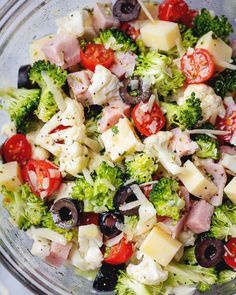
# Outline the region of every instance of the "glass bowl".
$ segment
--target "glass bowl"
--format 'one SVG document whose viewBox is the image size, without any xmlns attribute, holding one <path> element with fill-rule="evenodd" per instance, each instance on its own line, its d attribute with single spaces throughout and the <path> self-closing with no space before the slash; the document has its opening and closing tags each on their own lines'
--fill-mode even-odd
<svg viewBox="0 0 236 295">
<path fill-rule="evenodd" d="M 95 1 L 91 0 L 84 1 L 64 0 L 7 0 L 0 10 L 0 87 L 11 86 L 16 85 L 17 77 L 17 70 L 21 65 L 29 63 L 28 45 L 33 40 L 48 34 L 57 32 L 54 19 L 66 15 L 69 11 L 86 6 L 92 6 Z M 71 268 L 63 267 L 57 269 L 48 265 L 41 260 L 31 255 L 30 251 L 32 243 L 24 232 L 17 230 L 9 221 L 7 212 L 0 206 L 0 261 L 7 267 L 10 272 L 35 294 L 46 295 L 53 294 L 57 295 L 82 294 L 92 294 L 92 283 L 87 280 L 76 275 Z M 187 1 L 193 7 L 197 8 L 206 7 L 212 10 L 217 14 L 224 14 L 230 18 L 235 28 L 235 22 L 236 0 L 200 0 L 196 1 Z M 231 295 L 236 294 L 236 285 L 234 281 L 222 287 L 213 289 L 209 294 L 223 294 Z M 0 111 L 0 126 L 8 119 L 6 114 Z M 1 143 L 5 138 L 0 138 Z"/>
</svg>

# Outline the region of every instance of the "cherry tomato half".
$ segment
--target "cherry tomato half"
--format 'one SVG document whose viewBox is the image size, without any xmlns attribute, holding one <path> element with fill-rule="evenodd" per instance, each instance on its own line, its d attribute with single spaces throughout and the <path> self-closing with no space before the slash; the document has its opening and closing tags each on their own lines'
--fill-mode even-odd
<svg viewBox="0 0 236 295">
<path fill-rule="evenodd" d="M 87 44 L 85 49 L 83 52 L 82 48 L 80 54 L 81 60 L 81 64 L 87 69 L 94 71 L 97 65 L 101 65 L 107 68 L 109 68 L 113 63 L 115 59 L 114 53 L 111 49 L 107 49 L 101 44 Z"/>
<path fill-rule="evenodd" d="M 229 131 L 229 134 L 225 135 L 222 135 L 218 136 L 219 139 L 226 142 L 230 142 L 234 133 L 235 131 L 236 133 L 236 111 L 234 111 L 231 115 L 227 115 L 223 118 L 217 117 L 216 123 L 216 127 L 218 130 L 222 130 Z"/>
<path fill-rule="evenodd" d="M 41 197 L 42 199 L 51 196 L 59 187 L 61 183 L 62 179 L 61 173 L 60 172 L 57 166 L 47 160 L 32 160 L 31 158 L 23 168 L 22 171 L 22 176 L 24 181 L 27 182 L 30 187 L 32 192 L 36 195 Z"/>
<path fill-rule="evenodd" d="M 151 111 L 143 112 L 141 108 L 140 107 L 146 103 L 141 102 L 135 106 L 132 112 L 132 118 L 135 125 L 138 130 L 141 134 L 145 136 L 149 136 L 153 134 L 155 134 L 161 130 L 161 129 L 165 124 L 165 118 L 160 108 L 157 103 L 154 103 Z"/>
<path fill-rule="evenodd" d="M 108 257 L 104 259 L 104 263 L 105 262 L 109 264 L 116 265 L 120 264 L 125 263 L 130 259 L 133 254 L 133 245 L 131 242 L 127 242 L 124 237 L 120 242 L 112 247 L 111 248 Z"/>
<path fill-rule="evenodd" d="M 21 134 L 16 134 L 9 138 L 4 144 L 2 149 L 3 155 L 4 160 L 7 162 L 16 161 L 21 164 L 24 164 L 27 160 L 31 158 L 32 154 L 32 149 L 30 144 L 26 138 L 25 135 Z"/>
<path fill-rule="evenodd" d="M 187 4 L 184 0 L 164 0 L 159 6 L 159 18 L 160 20 L 176 22 L 180 20 L 182 17 L 186 15 L 189 10 L 189 8 Z"/>
<path fill-rule="evenodd" d="M 189 28 L 191 28 L 193 24 L 193 20 L 194 20 L 198 13 L 198 11 L 193 9 L 189 9 L 187 13 L 180 18 L 178 22 L 185 25 Z"/>
<path fill-rule="evenodd" d="M 224 255 L 224 259 L 227 265 L 234 269 L 236 269 L 236 238 L 231 238 L 226 245 L 227 250 L 226 251 Z"/>
<path fill-rule="evenodd" d="M 201 83 L 206 81 L 210 79 L 214 73 L 215 67 L 213 60 L 210 54 L 207 50 L 198 48 L 196 48 L 193 52 L 189 53 L 187 52 L 181 59 L 181 69 L 185 76 L 186 76 L 186 80 L 188 84 Z"/>
<path fill-rule="evenodd" d="M 120 29 L 125 33 L 132 39 L 135 40 L 140 36 L 140 30 L 138 30 L 133 27 L 128 23 L 122 23 Z"/>
</svg>

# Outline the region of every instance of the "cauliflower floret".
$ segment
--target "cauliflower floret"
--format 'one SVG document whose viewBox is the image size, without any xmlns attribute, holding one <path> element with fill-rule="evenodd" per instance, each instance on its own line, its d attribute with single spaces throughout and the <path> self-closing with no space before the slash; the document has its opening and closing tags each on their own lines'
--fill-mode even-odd
<svg viewBox="0 0 236 295">
<path fill-rule="evenodd" d="M 150 136 L 144 140 L 145 148 L 145 152 L 149 153 L 155 157 L 158 157 L 159 161 L 166 170 L 172 174 L 175 175 L 180 173 L 183 172 L 183 168 L 179 166 L 181 165 L 181 163 L 179 158 L 177 157 L 175 153 L 170 151 L 168 148 L 170 141 L 173 136 L 172 132 L 166 131 L 161 131 L 156 134 Z"/>
<path fill-rule="evenodd" d="M 60 186 L 58 190 L 54 193 L 55 197 L 55 201 L 56 201 L 63 198 L 71 198 L 71 195 L 70 195 L 72 191 L 72 189 L 75 185 L 75 181 L 68 181 L 70 182 L 62 183 Z"/>
<path fill-rule="evenodd" d="M 219 116 L 223 118 L 225 115 L 225 109 L 221 97 L 217 95 L 216 94 L 212 88 L 204 84 L 192 84 L 187 87 L 184 92 L 183 96 L 177 98 L 177 103 L 180 105 L 184 104 L 186 100 L 190 97 L 193 92 L 195 93 L 195 96 L 201 100 L 202 116 L 203 117 L 201 121 L 202 123 L 207 121 L 210 120 L 210 122 L 214 124 L 217 116 Z"/>
<path fill-rule="evenodd" d="M 36 144 L 35 145 L 36 138 L 38 135 L 40 131 L 40 129 L 37 130 L 33 132 L 28 133 L 26 136 L 27 139 L 31 145 L 32 149 L 32 159 L 39 160 L 45 160 L 49 158 L 50 157 L 50 153 L 45 149 L 41 147 Z"/>
<path fill-rule="evenodd" d="M 101 65 L 97 65 L 95 71 L 95 72 L 91 80 L 92 84 L 89 86 L 88 90 L 90 93 L 93 99 L 93 104 L 103 105 L 114 99 L 119 97 L 119 79 L 114 75 L 107 69 Z"/>
<path fill-rule="evenodd" d="M 83 13 L 78 10 L 76 10 L 69 13 L 69 14 L 63 17 L 56 20 L 56 24 L 58 27 L 58 33 L 66 33 L 75 35 L 77 37 L 81 37 L 84 33 L 83 15 L 81 14 Z"/>
<path fill-rule="evenodd" d="M 144 255 L 142 260 L 138 265 L 130 264 L 127 267 L 127 271 L 128 275 L 129 275 L 139 282 L 148 285 L 157 285 L 166 280 L 168 276 L 168 272 L 163 270 L 162 269 L 160 265 L 155 262 L 152 258 L 146 255 Z"/>
<path fill-rule="evenodd" d="M 7 136 L 8 138 L 16 134 L 17 133 L 16 131 L 16 127 L 14 123 L 15 122 L 10 121 L 10 122 L 3 125 L 1 129 L 0 134 L 4 136 Z"/>
<path fill-rule="evenodd" d="M 182 242 L 185 247 L 189 246 L 193 246 L 195 242 L 196 238 L 196 235 L 190 230 L 186 231 L 184 231 L 180 233 L 179 237 L 179 241 Z"/>
</svg>

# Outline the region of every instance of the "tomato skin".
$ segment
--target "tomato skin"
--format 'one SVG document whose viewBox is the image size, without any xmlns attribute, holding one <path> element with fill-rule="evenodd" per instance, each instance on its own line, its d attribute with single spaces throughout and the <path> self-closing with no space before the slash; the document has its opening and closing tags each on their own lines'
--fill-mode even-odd
<svg viewBox="0 0 236 295">
<path fill-rule="evenodd" d="M 94 224 L 98 226 L 99 222 L 98 221 L 98 216 L 100 216 L 96 213 L 92 212 L 85 212 L 81 213 L 79 218 L 80 224 L 81 225 L 85 225 Z"/>
<path fill-rule="evenodd" d="M 126 241 L 125 238 L 121 238 L 123 239 L 117 244 L 111 247 L 110 252 L 107 258 L 104 259 L 104 263 L 105 262 L 109 264 L 116 265 L 125 263 L 132 257 L 133 253 L 133 243 L 129 242 Z"/>
<path fill-rule="evenodd" d="M 45 198 L 51 196 L 59 187 L 62 181 L 62 176 L 58 169 L 58 167 L 49 161 L 47 160 L 36 160 L 30 159 L 27 163 L 22 169 L 22 175 L 24 182 L 28 183 L 29 186 L 34 194 L 41 197 L 41 198 Z M 32 183 L 29 173 L 30 170 L 36 174 L 36 178 L 37 184 Z M 50 175 L 50 170 L 57 170 L 59 175 L 53 176 Z M 48 188 L 44 188 L 43 186 L 43 182 L 47 177 L 48 179 Z"/>
<path fill-rule="evenodd" d="M 198 12 L 198 11 L 193 9 L 189 9 L 188 12 L 179 19 L 179 22 L 185 25 L 189 28 L 191 28 L 193 25 L 193 21 L 196 16 L 197 16 Z"/>
<path fill-rule="evenodd" d="M 52 134 L 66 129 L 70 127 L 70 126 L 59 125 L 59 126 L 50 131 L 49 134 Z"/>
<path fill-rule="evenodd" d="M 3 157 L 6 162 L 16 161 L 20 164 L 23 165 L 27 160 L 31 158 L 32 154 L 32 148 L 25 135 L 21 134 L 16 134 L 9 138 L 3 145 L 2 149 Z"/>
<path fill-rule="evenodd" d="M 193 52 L 189 53 L 187 52 L 181 59 L 181 70 L 185 76 L 188 84 L 193 84 L 202 83 L 207 81 L 213 76 L 215 68 L 215 65 L 212 57 L 208 51 L 204 49 L 196 48 Z"/>
<path fill-rule="evenodd" d="M 234 133 L 235 131 L 236 133 L 236 111 L 235 111 L 230 114 L 231 115 L 227 114 L 224 118 L 217 117 L 216 124 L 216 128 L 219 130 L 229 131 L 229 134 L 225 135 L 221 135 L 217 137 L 222 141 L 229 142 L 230 142 Z"/>
<path fill-rule="evenodd" d="M 107 68 L 109 68 L 114 62 L 115 58 L 114 53 L 111 49 L 107 49 L 101 44 L 87 44 L 85 50 L 81 49 L 80 53 L 81 63 L 85 68 L 90 70 L 94 72 L 97 65 L 101 65 Z"/>
<path fill-rule="evenodd" d="M 141 102 L 135 106 L 133 110 L 131 115 L 136 128 L 137 128 L 140 133 L 145 136 L 149 136 L 155 134 L 161 130 L 164 127 L 165 123 L 165 118 L 160 108 L 157 103 L 154 103 L 151 111 L 150 112 L 148 111 L 144 113 L 143 114 L 142 110 L 140 114 L 140 106 L 145 103 Z M 150 125 L 154 122 L 156 122 L 155 130 L 150 130 Z"/>
<path fill-rule="evenodd" d="M 189 9 L 188 5 L 182 0 L 164 0 L 159 6 L 159 18 L 160 20 L 176 22 L 186 15 Z"/>
<path fill-rule="evenodd" d="M 231 268 L 236 269 L 236 238 L 231 238 L 226 245 L 226 249 L 227 248 L 229 252 L 226 251 L 224 255 L 224 259 L 226 264 L 231 267 Z M 231 254 L 233 255 L 230 255 Z"/>
</svg>

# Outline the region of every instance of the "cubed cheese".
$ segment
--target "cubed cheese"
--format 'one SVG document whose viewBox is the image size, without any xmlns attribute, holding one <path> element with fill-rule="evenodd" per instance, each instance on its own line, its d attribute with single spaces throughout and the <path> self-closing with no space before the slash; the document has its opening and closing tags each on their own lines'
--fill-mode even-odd
<svg viewBox="0 0 236 295">
<path fill-rule="evenodd" d="M 101 136 L 101 138 L 105 147 L 106 152 L 108 153 L 113 161 L 117 162 L 121 160 L 127 155 L 134 152 L 138 149 L 141 144 L 139 139 L 136 134 L 131 124 L 127 118 L 123 118 L 119 120 L 119 121 L 116 125 L 104 132 Z"/>
<path fill-rule="evenodd" d="M 216 185 L 212 182 L 205 176 L 202 173 L 189 159 L 185 164 L 184 167 L 184 173 L 178 175 L 178 176 L 183 183 L 184 185 L 190 193 L 197 197 L 208 200 L 212 196 L 217 193 L 217 189 Z"/>
<path fill-rule="evenodd" d="M 174 239 L 159 227 L 157 226 L 152 229 L 152 230 L 146 238 L 142 244 L 140 248 L 141 252 L 142 252 L 153 258 L 156 262 L 163 266 L 167 266 L 178 252 L 182 246 L 182 245 L 178 240 Z"/>
<path fill-rule="evenodd" d="M 235 173 L 236 173 L 236 155 L 223 154 L 222 156 L 221 165 Z"/>
<path fill-rule="evenodd" d="M 214 58 L 216 65 L 218 61 L 227 62 L 229 63 L 231 59 L 232 53 L 233 52 L 232 48 L 228 45 L 221 39 L 216 37 L 212 31 L 210 32 L 209 32 L 200 38 L 197 43 L 196 48 L 201 48 L 206 49 Z"/>
<path fill-rule="evenodd" d="M 148 22 L 144 24 L 140 31 L 141 33 L 141 38 L 146 46 L 147 46 L 154 50 L 159 50 L 168 51 L 173 48 L 176 44 L 178 38 L 180 38 L 180 33 L 179 28 L 177 23 L 170 22 L 166 21 L 158 21 L 154 23 Z"/>
<path fill-rule="evenodd" d="M 232 203 L 236 205 L 236 177 L 234 177 L 228 184 L 225 188 L 224 191 L 225 193 L 232 202 Z"/>
<path fill-rule="evenodd" d="M 84 237 L 82 238 L 92 239 L 96 239 L 101 234 L 99 229 L 98 226 L 97 226 L 93 224 L 89 224 L 89 225 L 80 226 L 79 229 L 79 236 L 80 238 Z"/>
<path fill-rule="evenodd" d="M 29 48 L 30 60 L 32 64 L 37 61 L 40 60 L 45 60 L 46 58 L 46 57 L 43 51 L 42 52 L 42 47 L 48 42 L 49 42 L 52 37 L 52 35 L 49 35 L 37 40 L 34 40 L 29 46 Z"/>
<path fill-rule="evenodd" d="M 20 172 L 20 168 L 17 162 L 15 161 L 16 162 L 11 162 L 4 164 L 0 165 L 0 186 L 3 185 L 9 190 L 12 191 L 22 184 L 21 176 Z"/>
</svg>

